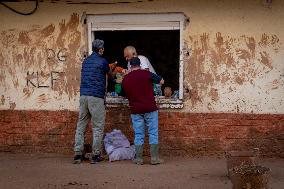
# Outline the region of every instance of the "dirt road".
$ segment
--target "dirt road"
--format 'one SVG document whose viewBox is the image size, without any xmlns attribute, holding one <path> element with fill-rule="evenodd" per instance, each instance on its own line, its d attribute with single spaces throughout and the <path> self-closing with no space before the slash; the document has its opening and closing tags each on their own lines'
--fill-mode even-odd
<svg viewBox="0 0 284 189">
<path fill-rule="evenodd" d="M 217 189 L 231 189 L 232 185 L 226 174 L 226 163 L 225 159 L 213 158 L 165 158 L 165 164 L 156 166 L 152 166 L 148 164 L 140 166 L 134 164 L 130 161 L 110 162 L 106 161 L 98 164 L 92 165 L 87 162 L 77 165 L 72 164 L 72 157 L 53 154 L 38 154 L 34 155 L 18 154 L 0 153 L 0 189 L 102 189 L 130 189 L 134 188 L 141 189 Z M 262 164 L 272 169 L 272 176 L 271 183 L 272 189 L 280 189 L 284 188 L 284 159 L 263 159 Z"/>
</svg>

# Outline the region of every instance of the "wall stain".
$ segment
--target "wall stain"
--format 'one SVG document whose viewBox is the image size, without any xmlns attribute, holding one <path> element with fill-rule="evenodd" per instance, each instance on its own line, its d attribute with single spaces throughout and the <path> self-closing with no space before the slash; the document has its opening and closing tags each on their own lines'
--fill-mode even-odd
<svg viewBox="0 0 284 189">
<path fill-rule="evenodd" d="M 217 49 L 221 49 L 222 45 L 223 47 L 224 41 L 223 37 L 222 37 L 220 32 L 219 32 L 217 33 L 216 34 L 216 38 L 215 47 L 216 45 Z"/>
<path fill-rule="evenodd" d="M 246 62 L 250 61 L 252 57 L 250 52 L 246 50 L 242 49 L 236 49 L 236 53 L 239 59 L 245 60 Z"/>
<path fill-rule="evenodd" d="M 261 38 L 258 44 L 259 44 L 260 47 L 263 48 L 271 47 L 274 51 L 276 53 L 280 52 L 279 51 L 280 46 L 282 43 L 281 44 L 280 40 L 277 35 L 272 35 L 270 36 L 265 33 L 263 34 L 262 34 Z"/>
<path fill-rule="evenodd" d="M 0 32 L 0 66 L 4 68 L 0 70 L 0 86 L 9 85 L 5 78 L 10 75 L 15 88 L 23 87 L 23 93 L 25 98 L 29 98 L 36 89 L 32 88 L 27 88 L 19 85 L 21 77 L 14 77 L 19 73 L 27 73 L 27 71 L 39 71 L 41 78 L 45 79 L 48 77 L 43 73 L 50 73 L 50 71 L 65 71 L 58 75 L 60 82 L 55 82 L 52 90 L 56 92 L 60 95 L 67 94 L 71 100 L 78 94 L 80 85 L 81 51 L 87 45 L 81 45 L 83 29 L 80 27 L 79 14 L 73 13 L 67 20 L 63 19 L 58 23 L 51 23 L 47 26 L 33 25 L 27 30 L 20 30 L 14 29 Z M 280 47 L 281 42 L 276 35 L 269 35 L 265 33 L 261 36 L 248 36 L 231 37 L 217 32 L 216 34 L 202 33 L 198 35 L 189 36 L 186 50 L 192 53 L 184 57 L 185 73 L 185 80 L 189 83 L 192 88 L 190 92 L 191 96 L 190 100 L 193 107 L 203 102 L 206 97 L 210 96 L 213 102 L 207 103 L 211 105 L 219 99 L 215 84 L 219 82 L 225 85 L 229 84 L 242 85 L 246 82 L 253 84 L 255 79 L 259 73 L 263 73 L 264 68 L 273 69 L 273 55 L 270 50 L 276 52 Z M 63 64 L 55 59 L 48 59 L 47 49 L 51 49 L 56 52 L 61 49 L 66 49 L 66 59 Z M 23 74 L 22 79 L 31 79 L 36 78 L 36 75 L 29 75 Z"/>
<path fill-rule="evenodd" d="M 24 31 L 22 32 L 20 32 L 19 35 L 18 41 L 20 44 L 29 45 L 29 44 L 31 40 L 28 34 L 28 32 Z"/>
<path fill-rule="evenodd" d="M 252 58 L 255 58 L 255 53 L 256 43 L 254 38 L 253 37 L 249 37 L 247 42 L 246 43 L 247 46 L 250 52 Z"/>
<path fill-rule="evenodd" d="M 81 45 L 81 36 L 84 31 L 79 25 L 79 14 L 73 13 L 68 19 L 63 19 L 58 23 L 51 23 L 47 26 L 33 25 L 27 30 L 21 30 L 15 29 L 3 31 L 0 34 L 0 61 L 0 66 L 4 68 L 0 70 L 0 87 L 5 86 L 5 89 L 10 88 L 22 88 L 24 99 L 31 97 L 35 90 L 38 90 L 32 86 L 28 88 L 26 86 L 20 86 L 20 80 L 37 80 L 37 74 L 26 74 L 27 72 L 34 73 L 38 72 L 40 79 L 39 83 L 44 85 L 50 75 L 51 71 L 61 74 L 55 75 L 59 78 L 54 82 L 54 88 L 46 89 L 55 91 L 59 95 L 67 94 L 71 100 L 73 98 L 79 93 L 80 79 L 80 72 L 82 57 L 80 49 L 86 51 L 86 44 Z M 60 53 L 55 55 L 55 58 L 48 58 L 47 49 L 51 49 L 55 52 Z M 4 79 L 7 78 L 12 78 L 12 84 L 13 86 Z"/>
<path fill-rule="evenodd" d="M 41 38 L 46 38 L 53 34 L 55 30 L 55 25 L 51 24 L 50 25 L 46 27 L 41 30 Z"/>
<path fill-rule="evenodd" d="M 272 84 L 272 88 L 271 89 L 273 90 L 278 89 L 280 85 L 280 81 L 278 79 L 274 79 L 276 80 L 273 80 Z"/>
<path fill-rule="evenodd" d="M 264 52 L 260 52 L 261 58 L 262 59 L 259 59 L 260 62 L 271 69 L 273 69 L 272 63 L 270 59 L 269 54 L 267 52 L 263 51 Z"/>
<path fill-rule="evenodd" d="M 0 87 L 1 85 L 4 89 L 5 88 L 7 84 L 6 84 L 5 80 L 6 76 L 5 69 L 0 69 Z M 5 62 L 4 62 L 5 60 L 3 55 L 1 51 L 0 54 L 0 66 L 1 68 L 5 68 Z"/>
<path fill-rule="evenodd" d="M 238 75 L 235 79 L 236 83 L 239 83 L 237 84 L 242 85 L 244 83 L 244 79 L 239 76 Z"/>
<path fill-rule="evenodd" d="M 19 86 L 19 81 L 17 77 L 15 76 L 16 77 L 12 79 L 14 87 L 17 89 Z"/>
<path fill-rule="evenodd" d="M 4 31 L 2 32 L 1 33 L 1 40 L 4 48 L 8 48 L 10 45 L 16 41 L 16 38 L 14 33 L 6 34 L 9 32 Z"/>
<path fill-rule="evenodd" d="M 65 20 L 62 20 L 60 24 L 59 23 L 60 32 L 58 37 L 56 41 L 56 43 L 59 48 L 63 48 L 68 47 L 66 48 L 70 50 L 69 51 L 65 53 L 68 58 L 68 62 L 67 67 L 65 73 L 65 82 L 63 90 L 68 94 L 69 98 L 70 99 L 77 95 L 79 91 L 80 72 L 77 70 L 80 70 L 81 64 L 78 64 L 77 57 L 77 50 L 80 48 L 81 34 L 78 30 L 79 22 L 79 15 L 75 13 L 74 12 L 71 16 L 70 20 L 65 24 Z M 63 89 L 58 89 L 61 90 Z"/>
<path fill-rule="evenodd" d="M 41 105 L 49 102 L 50 98 L 47 97 L 46 94 L 42 94 L 38 96 L 37 99 L 37 103 Z"/>
<path fill-rule="evenodd" d="M 16 104 L 17 103 L 13 102 L 8 103 L 10 104 L 10 110 L 14 110 L 16 106 Z"/>
<path fill-rule="evenodd" d="M 211 78 L 211 74 L 204 72 L 204 66 L 203 62 L 205 61 L 205 57 L 208 50 L 208 34 L 202 34 L 200 37 L 200 41 L 196 39 L 193 43 L 193 50 L 192 54 L 189 58 L 188 60 L 190 69 L 194 73 L 200 73 L 198 74 L 189 74 L 189 81 L 196 81 L 194 82 L 190 82 L 193 89 L 191 92 L 191 97 L 190 99 L 193 105 L 198 104 L 196 103 L 201 102 L 200 93 L 204 93 L 204 92 L 207 88 L 208 83 L 212 83 L 213 79 Z"/>
<path fill-rule="evenodd" d="M 205 33 L 203 33 L 200 37 L 201 45 L 201 49 L 203 52 L 207 52 L 207 51 L 209 48 L 209 34 Z"/>
<path fill-rule="evenodd" d="M 4 105 L 5 103 L 5 96 L 3 94 L 1 97 L 1 105 Z"/>
<path fill-rule="evenodd" d="M 192 108 L 203 102 L 205 98 L 209 96 L 213 102 L 221 100 L 216 96 L 215 89 L 216 82 L 220 82 L 224 85 L 242 85 L 248 82 L 255 87 L 255 80 L 258 76 L 267 72 L 267 68 L 273 69 L 272 61 L 270 53 L 274 53 L 268 50 L 274 50 L 280 45 L 280 41 L 276 35 L 270 35 L 273 37 L 269 37 L 266 33 L 262 35 L 259 42 L 256 42 L 257 37 L 244 35 L 237 37 L 224 36 L 218 31 L 211 42 L 209 33 L 203 33 L 199 35 L 193 35 L 188 37 L 188 41 L 186 41 L 185 47 L 186 47 L 185 51 L 189 51 L 191 52 L 190 56 L 184 56 L 184 62 L 185 82 L 189 83 L 192 87 L 190 100 Z M 211 105 L 207 107 L 212 109 L 212 102 L 206 103 Z M 231 88 L 227 91 L 234 92 L 233 88 Z"/>
<path fill-rule="evenodd" d="M 270 42 L 269 41 L 269 36 L 265 33 L 263 34 L 262 34 L 261 38 L 258 44 L 259 44 L 260 47 L 264 47 L 268 46 Z"/>
<path fill-rule="evenodd" d="M 27 87 L 26 86 L 23 90 L 24 95 L 24 99 L 25 99 L 29 98 L 32 94 L 34 90 L 34 89 Z"/>
<path fill-rule="evenodd" d="M 216 102 L 217 101 L 219 100 L 218 89 L 212 88 L 211 87 L 211 91 L 209 93 L 210 97 L 211 95 L 212 100 Z"/>
</svg>

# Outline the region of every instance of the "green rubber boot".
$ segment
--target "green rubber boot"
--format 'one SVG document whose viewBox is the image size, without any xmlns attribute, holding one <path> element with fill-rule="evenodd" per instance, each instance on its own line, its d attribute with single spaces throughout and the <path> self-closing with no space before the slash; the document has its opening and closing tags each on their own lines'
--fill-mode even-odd
<svg viewBox="0 0 284 189">
<path fill-rule="evenodd" d="M 160 159 L 159 156 L 159 145 L 157 144 L 151 144 L 150 147 L 151 160 L 151 164 L 154 165 L 160 164 L 164 162 L 164 160 Z"/>
<path fill-rule="evenodd" d="M 133 161 L 134 163 L 139 165 L 143 165 L 143 145 L 135 145 L 135 157 Z"/>
</svg>

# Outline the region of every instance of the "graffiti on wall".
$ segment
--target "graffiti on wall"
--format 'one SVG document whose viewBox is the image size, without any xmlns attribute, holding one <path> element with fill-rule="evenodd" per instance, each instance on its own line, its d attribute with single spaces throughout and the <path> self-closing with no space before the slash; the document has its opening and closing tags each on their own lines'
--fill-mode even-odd
<svg viewBox="0 0 284 189">
<path fill-rule="evenodd" d="M 64 72 L 51 71 L 51 72 L 46 75 L 47 74 L 40 74 L 44 72 L 29 72 L 28 70 L 26 78 L 26 86 L 28 87 L 45 88 L 50 88 L 54 89 L 55 85 L 55 82 L 60 78 L 61 78 L 64 73 Z M 48 76 L 48 78 L 45 77 Z M 47 79 L 47 83 L 46 81 Z M 43 82 L 44 81 L 46 82 Z"/>
<path fill-rule="evenodd" d="M 62 48 L 64 49 L 61 49 L 56 52 L 56 51 L 52 49 L 48 49 L 46 50 L 47 52 L 47 59 L 50 60 L 54 59 L 57 60 L 61 62 L 65 62 L 67 57 L 66 53 L 67 49 L 66 48 Z"/>
<path fill-rule="evenodd" d="M 0 75 L 0 85 L 4 90 L 4 92 L 12 89 L 13 88 L 22 89 L 24 99 L 28 99 L 38 90 L 46 89 L 46 93 L 53 93 L 57 95 L 67 95 L 71 99 L 77 95 L 79 90 L 80 72 L 82 57 L 82 52 L 84 52 L 86 48 L 85 44 L 81 45 L 81 35 L 83 35 L 82 29 L 79 25 L 79 14 L 73 13 L 67 20 L 63 19 L 58 23 L 53 23 L 46 26 L 32 25 L 26 30 L 12 29 L 0 32 L 0 64 L 1 68 Z"/>
</svg>

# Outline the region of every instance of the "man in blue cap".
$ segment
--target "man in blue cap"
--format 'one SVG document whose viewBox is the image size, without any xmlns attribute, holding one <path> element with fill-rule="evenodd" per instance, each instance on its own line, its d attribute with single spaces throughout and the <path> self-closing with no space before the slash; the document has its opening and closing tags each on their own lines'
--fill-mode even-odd
<svg viewBox="0 0 284 189">
<path fill-rule="evenodd" d="M 83 155 L 84 141 L 86 128 L 90 118 L 91 118 L 92 124 L 93 139 L 91 163 L 94 164 L 102 159 L 100 155 L 101 154 L 101 150 L 105 120 L 105 105 L 104 101 L 106 89 L 106 74 L 112 77 L 114 73 L 112 73 L 109 67 L 108 63 L 102 56 L 104 52 L 104 41 L 99 39 L 93 40 L 92 47 L 93 53 L 85 59 L 82 65 L 81 73 L 80 96 L 80 107 L 79 118 L 76 129 L 74 150 L 75 154 L 74 159 L 74 164 L 82 163 Z"/>
</svg>

